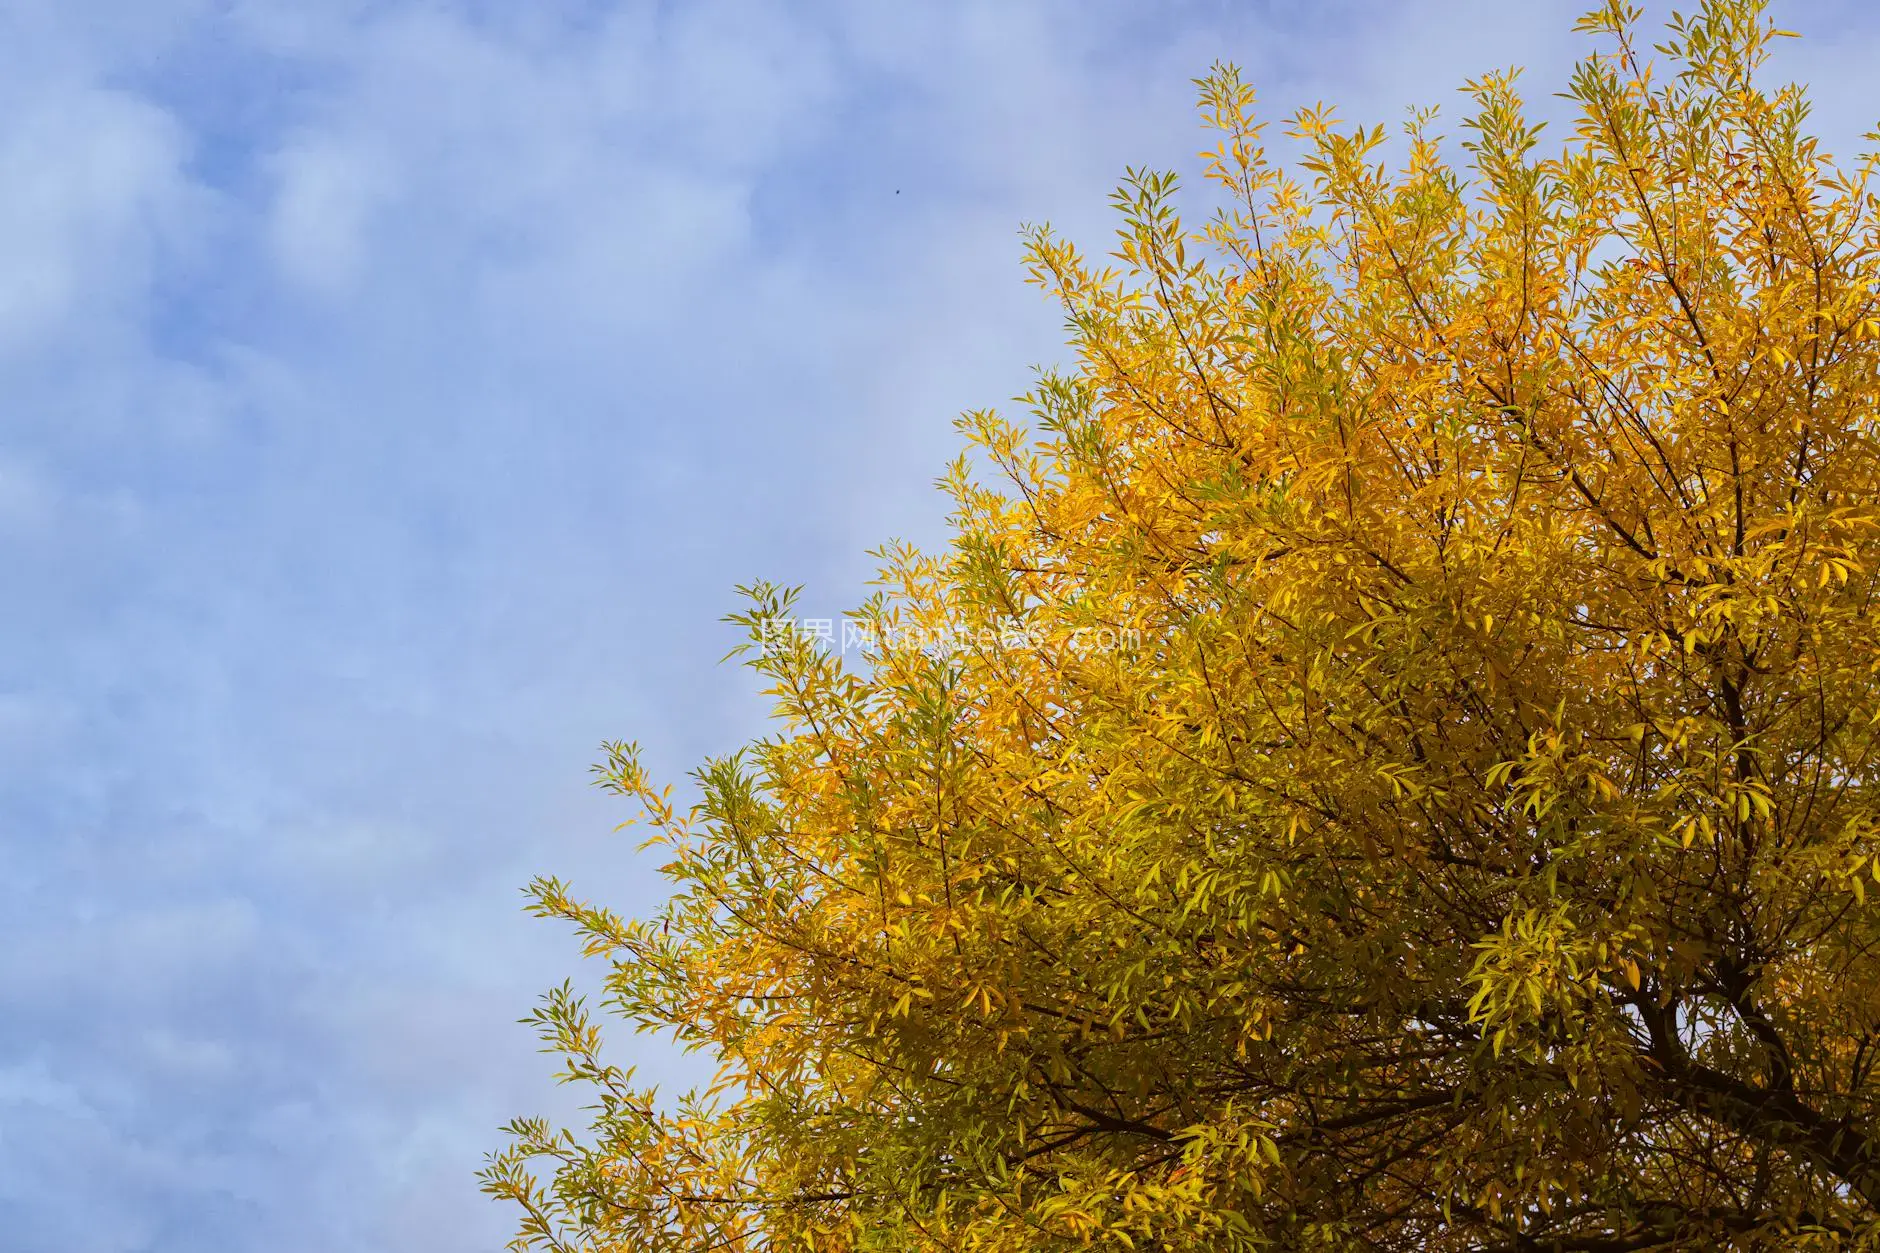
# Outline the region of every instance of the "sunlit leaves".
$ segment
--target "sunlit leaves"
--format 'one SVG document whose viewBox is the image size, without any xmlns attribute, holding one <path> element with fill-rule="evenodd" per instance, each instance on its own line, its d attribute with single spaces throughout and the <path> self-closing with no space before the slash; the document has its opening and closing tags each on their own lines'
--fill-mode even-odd
<svg viewBox="0 0 1880 1253">
<path fill-rule="evenodd" d="M 1617 1 L 1583 22 L 1596 47 L 1567 85 L 1581 115 L 1561 148 L 1525 116 L 1513 73 L 1469 82 L 1459 168 L 1427 109 L 1398 136 L 1307 108 L 1282 128 L 1297 159 L 1278 161 L 1239 72 L 1223 66 L 1199 84 L 1214 212 L 1197 228 L 1171 175 L 1132 170 L 1117 196 L 1117 245 L 1100 261 L 1042 229 L 1028 233 L 1030 272 L 1065 308 L 1072 359 L 1028 395 L 1030 426 L 987 412 L 961 420 L 973 450 L 945 473 L 956 538 L 938 555 L 887 547 L 860 665 L 798 629 L 787 591 L 750 587 L 742 655 L 776 702 L 775 734 L 697 772 L 698 806 L 681 811 L 627 745 L 608 745 L 598 781 L 639 804 L 675 889 L 663 911 L 631 923 L 540 880 L 532 908 L 571 923 L 608 968 L 608 1011 L 715 1057 L 720 1082 L 685 1102 L 661 1102 L 603 1061 L 596 1021 L 563 989 L 531 1021 L 598 1105 L 586 1137 L 518 1121 L 485 1184 L 523 1207 L 521 1249 L 1873 1249 L 1880 1208 L 1880 832 L 1874 789 L 1880 722 L 1880 446 L 1880 224 L 1864 164 L 1836 167 L 1806 134 L 1802 94 L 1755 78 L 1776 30 L 1752 0 L 1716 0 L 1675 21 L 1655 53 Z"/>
</svg>

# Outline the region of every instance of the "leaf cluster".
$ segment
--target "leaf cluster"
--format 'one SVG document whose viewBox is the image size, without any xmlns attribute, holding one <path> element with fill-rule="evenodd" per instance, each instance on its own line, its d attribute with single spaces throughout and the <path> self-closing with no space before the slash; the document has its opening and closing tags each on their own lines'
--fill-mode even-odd
<svg viewBox="0 0 1880 1253">
<path fill-rule="evenodd" d="M 1230 66 L 1199 82 L 1218 214 L 1187 226 L 1170 175 L 1134 173 L 1118 195 L 1119 243 L 1101 262 L 1041 229 L 1030 234 L 1030 272 L 1065 308 L 1074 365 L 1038 379 L 1029 428 L 983 412 L 961 426 L 1002 484 L 953 468 L 955 541 L 940 555 L 885 549 L 881 592 L 864 610 L 883 640 L 855 670 L 788 630 L 789 593 L 751 587 L 749 660 L 778 703 L 775 734 L 698 772 L 702 803 L 684 814 L 614 745 L 602 779 L 645 806 L 676 892 L 658 915 L 629 923 L 540 881 L 534 908 L 572 923 L 609 969 L 610 1010 L 719 1060 L 719 1084 L 671 1109 L 603 1063 L 588 1011 L 564 990 L 534 1020 L 599 1105 L 585 1138 L 520 1121 L 485 1181 L 527 1214 L 518 1249 L 1421 1250 L 1873 1249 L 1880 1246 L 1880 925 L 1877 787 L 1880 548 L 1880 224 L 1867 161 L 1838 167 L 1807 133 L 1804 94 L 1759 81 L 1774 29 L 1755 0 L 1713 0 L 1641 49 L 1635 12 L 1614 0 L 1582 23 L 1597 45 L 1570 80 L 1577 128 L 1549 155 L 1509 73 L 1470 82 L 1464 166 L 1446 163 L 1432 112 L 1413 115 L 1393 164 L 1381 129 L 1345 130 L 1324 107 L 1291 118 L 1296 165 L 1270 161 L 1250 89 Z M 910 625 L 967 647 L 897 645 Z"/>
</svg>

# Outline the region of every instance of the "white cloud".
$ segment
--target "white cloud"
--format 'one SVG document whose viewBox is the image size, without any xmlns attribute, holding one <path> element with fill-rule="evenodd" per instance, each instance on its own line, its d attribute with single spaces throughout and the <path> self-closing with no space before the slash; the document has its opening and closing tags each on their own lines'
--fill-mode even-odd
<svg viewBox="0 0 1880 1253">
<path fill-rule="evenodd" d="M 117 311 L 118 302 L 136 299 L 158 259 L 154 253 L 178 234 L 191 199 L 183 165 L 188 148 L 185 133 L 165 111 L 129 93 L 98 86 L 47 88 L 23 107 L 0 116 L 0 319 L 0 348 L 43 339 L 68 319 Z"/>
<path fill-rule="evenodd" d="M 376 213 L 397 192 L 390 161 L 368 143 L 342 144 L 328 137 L 293 144 L 280 153 L 276 163 L 278 187 L 269 230 L 276 259 L 291 280 L 318 293 L 334 295 L 352 288 L 367 257 L 368 235 Z"/>
<path fill-rule="evenodd" d="M 660 13 L 641 5 L 620 5 L 579 34 L 544 29 L 539 16 L 505 11 L 482 23 L 444 8 L 406 8 L 325 33 L 332 80 L 317 92 L 297 134 L 277 157 L 271 235 L 276 257 L 295 281 L 325 291 L 346 290 L 368 268 L 381 269 L 375 287 L 423 276 L 431 261 L 468 266 L 457 278 L 484 301 L 505 304 L 532 333 L 599 320 L 629 328 L 661 315 L 688 285 L 748 243 L 747 202 L 753 181 L 810 128 L 832 92 L 828 49 L 816 35 L 772 5 L 715 0 Z"/>
</svg>

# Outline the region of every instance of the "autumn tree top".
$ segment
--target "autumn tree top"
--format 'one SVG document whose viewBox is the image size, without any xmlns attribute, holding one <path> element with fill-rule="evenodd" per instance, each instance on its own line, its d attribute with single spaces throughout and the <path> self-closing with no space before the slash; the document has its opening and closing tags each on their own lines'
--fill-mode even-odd
<svg viewBox="0 0 1880 1253">
<path fill-rule="evenodd" d="M 1322 107 L 1295 115 L 1296 169 L 1273 163 L 1242 77 L 1223 67 L 1199 83 L 1220 212 L 1199 229 L 1182 222 L 1168 175 L 1133 174 L 1119 194 L 1120 246 L 1101 264 L 1043 230 L 1030 234 L 1030 268 L 1067 311 L 1073 364 L 1038 380 L 1029 428 L 980 412 L 961 425 L 1003 482 L 952 469 L 955 537 L 942 554 L 886 549 L 875 645 L 855 668 L 787 629 L 789 596 L 753 588 L 751 661 L 778 701 L 775 734 L 700 771 L 701 806 L 681 814 L 618 745 L 602 778 L 647 807 L 676 892 L 659 915 L 630 923 L 544 879 L 534 897 L 611 963 L 612 1009 L 722 1062 L 716 1089 L 666 1107 L 601 1058 L 599 1028 L 569 993 L 552 995 L 534 1021 L 599 1103 L 584 1137 L 524 1119 L 485 1181 L 524 1206 L 522 1246 L 558 1249 L 1144 1249 L 1594 1250 L 1880 1248 L 1880 917 L 1875 754 L 1880 745 L 1879 220 L 1865 162 L 1837 166 L 1809 136 L 1803 92 L 1758 77 L 1775 30 L 1752 0 L 1712 0 L 1649 50 L 1620 2 L 1581 22 L 1596 45 L 1567 88 L 1580 116 L 1564 149 L 1548 149 L 1506 74 L 1470 82 L 1464 168 L 1445 163 L 1433 112 L 1414 114 L 1395 167 L 1381 129 L 1346 130 Z"/>
</svg>

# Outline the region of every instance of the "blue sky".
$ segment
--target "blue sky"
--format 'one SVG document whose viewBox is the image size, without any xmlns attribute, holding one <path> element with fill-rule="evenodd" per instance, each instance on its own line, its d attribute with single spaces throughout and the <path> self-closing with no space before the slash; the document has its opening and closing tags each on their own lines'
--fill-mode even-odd
<svg viewBox="0 0 1880 1253">
<path fill-rule="evenodd" d="M 518 1016 L 577 963 L 567 936 L 519 914 L 520 885 L 548 871 L 629 912 L 657 899 L 658 882 L 585 772 L 603 738 L 638 738 L 668 778 L 758 732 L 762 707 L 725 653 L 733 584 L 760 576 L 809 586 L 804 610 L 834 617 L 861 598 L 870 548 L 891 536 L 938 541 L 943 504 L 928 486 L 955 448 L 951 416 L 1015 396 L 1060 344 L 1059 315 L 1021 282 L 1017 225 L 1042 219 L 1101 249 L 1112 229 L 1104 198 L 1126 164 L 1185 165 L 1199 145 L 1189 81 L 1218 56 L 1241 61 L 1271 116 L 1326 98 L 1353 120 L 1394 120 L 1483 70 L 1519 62 L 1545 113 L 1578 46 L 1567 34 L 1577 3 L 1046 0 L 637 3 L 619 0 L 5 0 L 0 3 L 0 1038 L 0 1247 L 22 1253 L 494 1250 L 512 1217 L 477 1194 L 472 1173 L 509 1115 L 568 1110 Z M 1879 118 L 1880 19 L 1855 0 L 1793 0 L 1777 13 L 1808 35 L 1783 66 L 1816 86 L 1820 129 L 1840 149 Z M 618 1039 L 651 1076 L 687 1074 L 656 1042 Z"/>
</svg>

